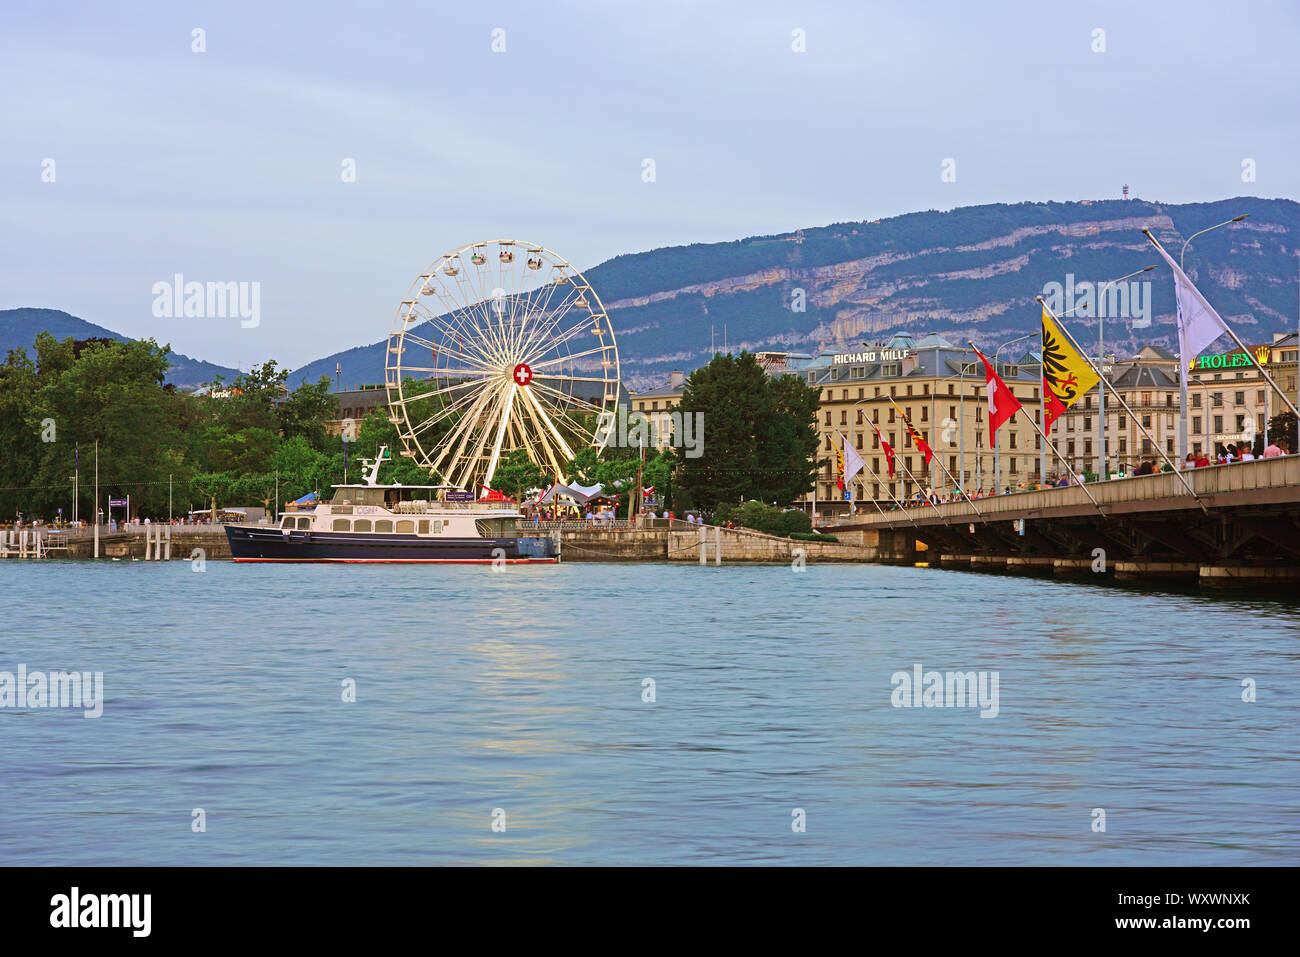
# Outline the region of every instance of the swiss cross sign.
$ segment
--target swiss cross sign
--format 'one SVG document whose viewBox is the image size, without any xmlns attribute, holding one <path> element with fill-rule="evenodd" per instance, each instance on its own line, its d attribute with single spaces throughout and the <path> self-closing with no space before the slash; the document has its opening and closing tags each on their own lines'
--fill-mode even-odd
<svg viewBox="0 0 1300 957">
<path fill-rule="evenodd" d="M 531 369 L 527 364 L 521 363 L 515 367 L 513 374 L 514 381 L 519 385 L 524 386 L 530 383 L 533 376 Z"/>
</svg>

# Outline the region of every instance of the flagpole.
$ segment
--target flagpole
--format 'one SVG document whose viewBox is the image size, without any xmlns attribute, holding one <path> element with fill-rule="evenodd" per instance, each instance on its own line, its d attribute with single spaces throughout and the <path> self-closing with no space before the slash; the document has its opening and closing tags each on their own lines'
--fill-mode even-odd
<svg viewBox="0 0 1300 957">
<path fill-rule="evenodd" d="M 1078 486 L 1082 489 L 1103 518 L 1109 518 L 1099 505 L 1084 482 L 1080 480 L 1078 475 L 1063 455 L 1052 446 L 1053 453 L 1058 457 Z M 1026 419 L 1034 428 L 1044 442 L 1050 443 L 1043 431 L 1021 404 L 1017 403 L 1018 410 L 1024 414 Z M 971 341 L 970 345 L 978 354 L 982 355 Z M 1044 408 L 1046 401 L 1046 395 L 1043 399 Z"/>
<path fill-rule="evenodd" d="M 883 482 L 880 476 L 863 459 L 863 467 L 870 471 L 877 483 L 884 486 L 887 493 L 893 501 L 912 524 L 919 529 L 919 525 L 915 521 L 905 507 L 900 504 L 896 497 L 894 497 L 888 483 Z M 888 515 L 880 507 L 873 495 L 873 502 L 884 517 L 888 518 Z"/>
<path fill-rule="evenodd" d="M 1184 487 L 1208 516 L 1208 508 L 1196 493 L 1177 466 L 1170 459 L 1154 438 L 1141 423 L 1140 419 L 1133 411 L 1117 388 L 1112 387 L 1112 396 L 1122 405 L 1126 412 L 1177 476 Z M 1077 342 L 1061 321 L 1046 304 L 1042 296 L 1037 297 L 1042 308 L 1054 321 L 1056 326 L 1070 342 L 1080 356 L 1098 376 L 1099 383 L 1104 381 L 1100 371 L 1093 365 Z"/>
<path fill-rule="evenodd" d="M 1241 341 L 1231 327 L 1211 308 L 1213 313 L 1229 336 L 1246 354 L 1250 360 L 1281 398 L 1291 412 L 1300 418 L 1300 412 L 1258 361 L 1251 350 Z M 1147 229 L 1143 227 L 1142 232 L 1157 249 L 1172 263 L 1172 259 L 1161 245 Z M 1180 350 L 1180 377 L 1185 383 L 1190 371 L 1185 365 L 1186 361 L 1182 355 Z M 1196 293 L 1208 307 L 1208 302 L 1197 288 Z M 1188 410 L 1183 408 L 1184 418 Z"/>
<path fill-rule="evenodd" d="M 904 458 L 895 453 L 895 457 L 910 479 L 915 483 L 919 485 L 914 475 L 906 464 Z M 951 522 L 927 496 L 926 499 L 927 503 L 943 518 L 946 524 L 951 525 Z M 879 438 L 880 433 L 877 425 L 873 422 L 872 424 Z"/>
<path fill-rule="evenodd" d="M 942 461 L 941 457 L 931 449 L 932 458 L 938 459 L 940 463 L 940 467 L 943 471 L 948 479 L 953 481 L 954 485 L 979 516 L 983 518 L 982 514 L 959 483 L 955 480 Z M 903 417 L 910 431 L 912 427 L 910 421 L 902 410 L 894 402 L 891 396 L 889 400 Z"/>
</svg>

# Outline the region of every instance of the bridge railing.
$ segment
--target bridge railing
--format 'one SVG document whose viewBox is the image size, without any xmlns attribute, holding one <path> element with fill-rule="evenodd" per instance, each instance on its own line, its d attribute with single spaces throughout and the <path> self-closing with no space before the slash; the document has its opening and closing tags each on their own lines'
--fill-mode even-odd
<svg viewBox="0 0 1300 957">
<path fill-rule="evenodd" d="M 894 527 L 914 521 L 985 520 L 1007 514 L 1021 515 L 1026 512 L 1077 507 L 1091 509 L 1090 493 L 1099 505 L 1187 498 L 1190 507 L 1195 507 L 1191 497 L 1175 472 L 1162 472 L 1147 476 L 1136 476 L 1087 484 L 1087 491 L 1076 484 L 1065 487 L 1013 493 L 973 500 L 974 507 L 964 501 L 934 506 L 923 505 L 903 511 L 895 510 L 859 516 L 844 524 L 859 527 L 885 526 Z M 1292 455 L 1183 471 L 1183 475 L 1199 497 L 1300 485 L 1300 456 Z"/>
</svg>

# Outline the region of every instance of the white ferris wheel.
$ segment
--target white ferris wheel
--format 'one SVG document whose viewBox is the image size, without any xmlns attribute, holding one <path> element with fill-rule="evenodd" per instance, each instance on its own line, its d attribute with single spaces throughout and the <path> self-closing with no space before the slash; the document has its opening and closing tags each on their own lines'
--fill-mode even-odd
<svg viewBox="0 0 1300 957">
<path fill-rule="evenodd" d="M 443 481 L 470 491 L 489 484 L 502 456 L 521 448 L 546 472 L 561 480 L 567 464 L 581 447 L 600 447 L 596 435 L 615 409 L 620 390 L 619 363 L 615 337 L 600 299 L 582 274 L 546 247 L 514 240 L 473 242 L 439 258 L 416 279 L 399 307 L 388 341 L 386 383 L 390 414 L 404 445 L 403 455 L 442 477 Z"/>
</svg>

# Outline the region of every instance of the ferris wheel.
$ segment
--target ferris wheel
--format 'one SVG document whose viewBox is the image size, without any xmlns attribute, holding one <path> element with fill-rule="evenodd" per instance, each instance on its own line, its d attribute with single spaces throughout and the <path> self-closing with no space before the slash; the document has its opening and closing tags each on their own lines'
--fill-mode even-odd
<svg viewBox="0 0 1300 957">
<path fill-rule="evenodd" d="M 581 447 L 601 447 L 596 437 L 614 411 L 620 391 L 619 362 L 615 337 L 600 299 L 582 274 L 548 248 L 514 239 L 473 242 L 441 257 L 420 274 L 399 306 L 387 346 L 386 384 L 390 415 L 405 447 L 401 454 L 464 490 L 489 485 L 503 455 L 520 448 L 546 472 L 561 480 L 567 464 Z"/>
</svg>

